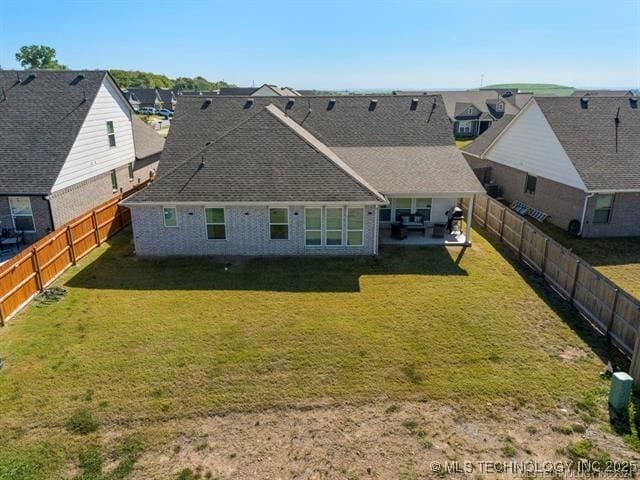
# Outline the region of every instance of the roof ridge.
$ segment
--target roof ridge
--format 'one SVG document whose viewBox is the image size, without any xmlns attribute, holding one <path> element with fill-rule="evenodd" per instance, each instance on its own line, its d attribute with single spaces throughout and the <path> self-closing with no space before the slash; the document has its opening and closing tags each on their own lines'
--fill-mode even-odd
<svg viewBox="0 0 640 480">
<path fill-rule="evenodd" d="M 329 160 L 355 180 L 359 184 L 364 187 L 380 199 L 387 202 L 383 195 L 343 161 L 336 153 L 318 139 L 301 125 L 296 122 L 289 117 L 276 106 L 271 103 L 262 109 L 265 109 L 306 143 L 319 153 Z"/>
</svg>

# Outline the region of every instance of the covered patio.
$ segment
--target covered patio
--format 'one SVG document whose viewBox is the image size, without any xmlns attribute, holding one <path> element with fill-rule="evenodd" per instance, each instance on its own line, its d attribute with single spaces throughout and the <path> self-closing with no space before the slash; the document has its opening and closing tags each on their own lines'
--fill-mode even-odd
<svg viewBox="0 0 640 480">
<path fill-rule="evenodd" d="M 391 237 L 391 228 L 380 228 L 380 245 L 393 245 L 416 246 L 467 246 L 471 243 L 467 241 L 464 232 L 456 233 L 445 233 L 443 238 L 434 238 L 429 228 L 426 234 L 421 231 L 409 231 L 407 237 L 402 239 Z"/>
</svg>

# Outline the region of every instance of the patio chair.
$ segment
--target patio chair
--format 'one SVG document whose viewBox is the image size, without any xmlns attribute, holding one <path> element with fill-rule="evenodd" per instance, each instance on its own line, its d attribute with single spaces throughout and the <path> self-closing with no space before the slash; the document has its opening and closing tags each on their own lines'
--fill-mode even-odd
<svg viewBox="0 0 640 480">
<path fill-rule="evenodd" d="M 0 250 L 8 247 L 15 247 L 16 249 L 25 244 L 24 232 L 5 228 L 2 231 L 0 237 Z"/>
</svg>

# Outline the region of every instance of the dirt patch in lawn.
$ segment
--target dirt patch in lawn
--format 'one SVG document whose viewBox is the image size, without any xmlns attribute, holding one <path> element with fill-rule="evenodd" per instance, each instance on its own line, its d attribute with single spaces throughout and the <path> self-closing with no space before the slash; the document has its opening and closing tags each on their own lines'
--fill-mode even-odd
<svg viewBox="0 0 640 480">
<path fill-rule="evenodd" d="M 567 468 L 569 457 L 566 448 L 570 445 L 586 441 L 615 460 L 636 458 L 620 437 L 583 422 L 573 410 L 559 407 L 556 412 L 541 414 L 524 406 L 516 408 L 494 407 L 488 404 L 482 413 L 463 414 L 464 409 L 437 403 L 400 402 L 299 410 L 284 410 L 210 417 L 165 425 L 177 432 L 174 438 L 160 450 L 148 451 L 140 458 L 132 478 L 177 478 L 181 472 L 186 479 L 191 472 L 195 478 L 271 478 L 323 479 L 344 478 L 431 478 L 446 474 L 437 469 L 452 468 L 455 461 L 471 478 L 480 475 L 492 476 L 491 468 L 526 462 L 559 462 Z"/>
</svg>

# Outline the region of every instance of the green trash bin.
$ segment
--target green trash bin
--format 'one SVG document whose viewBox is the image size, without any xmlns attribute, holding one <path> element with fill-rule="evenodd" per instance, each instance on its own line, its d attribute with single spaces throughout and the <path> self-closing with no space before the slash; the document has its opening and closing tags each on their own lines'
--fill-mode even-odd
<svg viewBox="0 0 640 480">
<path fill-rule="evenodd" d="M 610 388 L 609 403 L 614 409 L 618 410 L 626 408 L 629 402 L 633 385 L 633 378 L 625 372 L 615 372 L 612 377 L 611 387 Z"/>
</svg>

